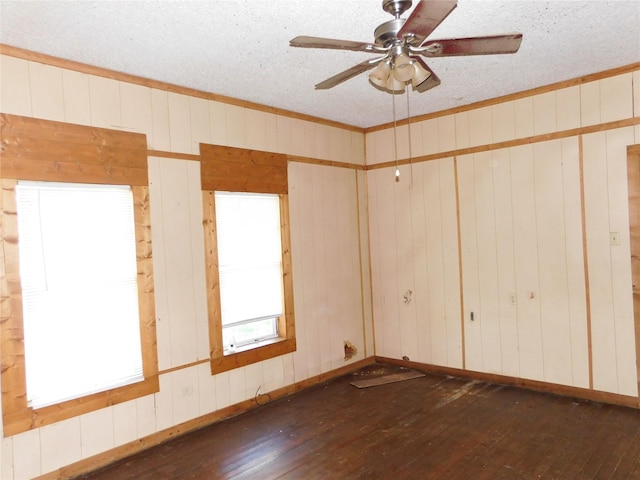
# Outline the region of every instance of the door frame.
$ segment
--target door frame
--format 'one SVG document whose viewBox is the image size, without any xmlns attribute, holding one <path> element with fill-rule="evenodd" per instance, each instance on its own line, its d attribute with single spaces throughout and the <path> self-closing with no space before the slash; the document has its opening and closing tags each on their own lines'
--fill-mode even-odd
<svg viewBox="0 0 640 480">
<path fill-rule="evenodd" d="M 632 286 L 636 358 L 636 366 L 638 386 L 638 405 L 640 408 L 640 144 L 627 146 L 627 169 L 629 212 L 630 244 L 630 256 L 632 272 Z"/>
</svg>

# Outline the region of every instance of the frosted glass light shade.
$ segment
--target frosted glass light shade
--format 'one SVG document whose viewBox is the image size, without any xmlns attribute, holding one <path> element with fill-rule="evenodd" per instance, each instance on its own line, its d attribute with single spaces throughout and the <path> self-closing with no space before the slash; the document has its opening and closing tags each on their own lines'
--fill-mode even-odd
<svg viewBox="0 0 640 480">
<path fill-rule="evenodd" d="M 413 65 L 409 56 L 405 54 L 401 54 L 396 57 L 394 64 L 393 75 L 398 81 L 402 82 L 406 82 L 412 79 L 415 72 L 415 69 Z"/>
<path fill-rule="evenodd" d="M 415 62 L 413 65 L 415 72 L 411 80 L 414 88 L 415 89 L 424 82 L 430 78 L 431 72 L 422 67 L 419 62 Z"/>
<path fill-rule="evenodd" d="M 376 68 L 369 76 L 369 80 L 375 85 L 381 88 L 386 88 L 387 81 L 390 75 L 391 69 L 390 63 L 386 61 L 383 61 L 378 64 Z"/>
<path fill-rule="evenodd" d="M 392 93 L 400 93 L 404 92 L 405 86 L 405 82 L 398 81 L 395 77 L 394 75 L 390 75 L 385 86 L 386 90 L 387 90 Z"/>
</svg>

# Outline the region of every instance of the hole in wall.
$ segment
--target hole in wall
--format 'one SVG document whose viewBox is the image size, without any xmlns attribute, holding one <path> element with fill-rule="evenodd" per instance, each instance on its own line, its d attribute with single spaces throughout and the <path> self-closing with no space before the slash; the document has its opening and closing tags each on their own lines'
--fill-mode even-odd
<svg viewBox="0 0 640 480">
<path fill-rule="evenodd" d="M 344 360 L 348 360 L 355 356 L 357 352 L 357 348 L 354 344 L 349 341 L 344 341 Z"/>
</svg>

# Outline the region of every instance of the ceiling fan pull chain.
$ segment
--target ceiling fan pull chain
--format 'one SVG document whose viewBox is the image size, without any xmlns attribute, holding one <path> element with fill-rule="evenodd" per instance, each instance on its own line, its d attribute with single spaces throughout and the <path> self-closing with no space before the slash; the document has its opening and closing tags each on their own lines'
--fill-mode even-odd
<svg viewBox="0 0 640 480">
<path fill-rule="evenodd" d="M 395 181 L 398 182 L 400 181 L 400 173 L 398 165 L 398 160 L 397 137 L 396 113 L 395 104 L 395 95 L 392 91 L 391 95 L 392 99 L 393 125 L 394 148 L 395 158 Z"/>
<path fill-rule="evenodd" d="M 413 176 L 412 153 L 411 130 L 411 120 L 409 96 L 409 88 L 408 85 L 406 89 L 407 111 L 407 117 L 408 139 L 409 156 L 410 174 L 410 185 L 413 185 Z"/>
</svg>

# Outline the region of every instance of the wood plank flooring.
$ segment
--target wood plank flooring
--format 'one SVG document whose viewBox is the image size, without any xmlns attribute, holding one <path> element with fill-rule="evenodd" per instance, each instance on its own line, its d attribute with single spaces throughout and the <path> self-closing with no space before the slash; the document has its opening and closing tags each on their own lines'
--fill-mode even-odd
<svg viewBox="0 0 640 480">
<path fill-rule="evenodd" d="M 362 389 L 349 385 L 350 381 L 401 371 L 398 367 L 372 365 L 360 371 L 291 396 L 268 403 L 246 413 L 165 443 L 81 478 L 86 480 L 229 479 L 239 480 L 374 479 L 518 480 L 533 479 L 640 479 L 640 410 L 574 399 L 520 389 L 429 374 L 420 378 Z"/>
</svg>

